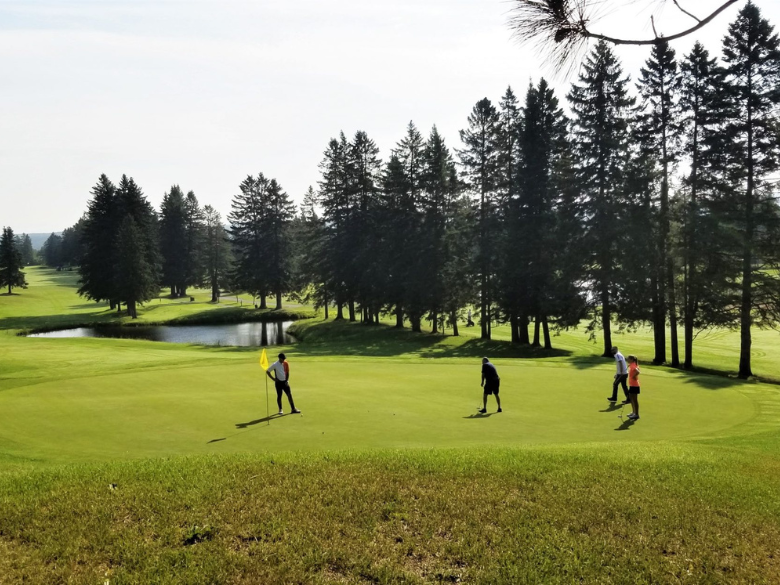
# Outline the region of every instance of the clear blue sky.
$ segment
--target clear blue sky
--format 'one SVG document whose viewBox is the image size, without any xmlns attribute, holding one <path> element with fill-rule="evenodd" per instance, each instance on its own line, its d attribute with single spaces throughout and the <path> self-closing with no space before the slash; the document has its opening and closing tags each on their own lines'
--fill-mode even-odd
<svg viewBox="0 0 780 585">
<path fill-rule="evenodd" d="M 226 215 L 237 186 L 246 175 L 261 172 L 278 180 L 296 201 L 319 177 L 318 164 L 329 139 L 343 129 L 348 136 L 360 129 L 367 131 L 386 156 L 412 119 L 426 136 L 435 123 L 453 148 L 459 146 L 458 135 L 474 103 L 486 96 L 496 101 L 510 83 L 519 95 L 543 74 L 564 92 L 570 80 L 556 77 L 531 48 L 518 45 L 507 27 L 510 0 L 328 0 L 182 1 L 172 0 L 18 1 L 0 0 L 0 197 L 0 225 L 10 225 L 17 232 L 56 232 L 74 223 L 85 210 L 90 190 L 102 172 L 117 182 L 123 172 L 135 178 L 155 207 L 173 183 L 194 191 L 202 204 L 211 204 Z M 593 28 L 628 34 L 651 35 L 645 0 L 621 0 L 624 9 Z M 739 9 L 733 6 L 698 36 L 717 55 L 726 27 Z M 657 24 L 667 34 L 693 22 L 680 15 L 669 0 L 661 11 L 656 0 Z M 635 76 L 649 49 L 621 49 L 627 71 Z M 757 0 L 772 24 L 780 25 L 780 1 Z M 683 6 L 702 15 L 716 2 L 712 0 L 682 0 Z M 688 50 L 693 38 L 675 45 L 680 53 Z"/>
</svg>

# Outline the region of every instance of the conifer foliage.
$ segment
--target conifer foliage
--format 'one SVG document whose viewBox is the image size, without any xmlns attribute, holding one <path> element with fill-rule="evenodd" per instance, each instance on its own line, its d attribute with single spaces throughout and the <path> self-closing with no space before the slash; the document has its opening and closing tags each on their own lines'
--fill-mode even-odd
<svg viewBox="0 0 780 585">
<path fill-rule="evenodd" d="M 8 227 L 4 227 L 0 239 L 0 288 L 7 288 L 7 294 L 12 294 L 12 288 L 26 288 L 27 284 L 23 270 L 23 260 L 22 255 L 17 246 L 12 228 Z"/>
</svg>

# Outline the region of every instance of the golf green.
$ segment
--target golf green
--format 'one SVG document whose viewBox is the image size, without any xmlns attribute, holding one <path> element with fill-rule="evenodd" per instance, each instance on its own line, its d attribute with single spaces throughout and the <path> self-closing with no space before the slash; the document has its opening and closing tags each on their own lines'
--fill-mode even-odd
<svg viewBox="0 0 780 585">
<path fill-rule="evenodd" d="M 45 462 L 80 462 L 188 454 L 493 445 L 497 446 L 697 438 L 737 434 L 760 413 L 753 386 L 709 376 L 685 375 L 662 369 L 649 368 L 642 374 L 641 419 L 633 424 L 624 422 L 629 409 L 607 404 L 613 369 L 610 363 L 580 369 L 570 363 L 511 360 L 495 360 L 502 379 L 502 413 L 496 413 L 495 399 L 489 396 L 487 415 L 477 414 L 481 401 L 479 360 L 398 360 L 377 358 L 321 359 L 291 356 L 293 396 L 303 415 L 290 415 L 286 397 L 282 405 L 287 415 L 266 420 L 265 380 L 252 352 L 224 356 L 219 350 L 184 347 L 156 363 L 129 363 L 117 373 L 91 372 L 77 365 L 70 377 L 34 381 L 0 392 L 0 448 L 6 455 Z M 86 339 L 82 344 L 120 353 L 136 348 L 136 358 L 156 349 L 154 343 Z M 64 346 L 48 352 L 53 360 L 66 348 L 79 356 L 79 340 L 45 340 L 49 346 L 60 342 Z M 268 393 L 270 414 L 277 411 L 272 383 Z M 762 398 L 777 399 L 777 391 L 765 386 Z M 193 361 L 185 365 L 177 358 L 189 352 Z"/>
</svg>

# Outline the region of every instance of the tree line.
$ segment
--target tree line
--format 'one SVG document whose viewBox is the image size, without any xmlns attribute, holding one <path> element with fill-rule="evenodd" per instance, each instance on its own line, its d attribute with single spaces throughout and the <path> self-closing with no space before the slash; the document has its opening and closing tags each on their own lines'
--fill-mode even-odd
<svg viewBox="0 0 780 585">
<path fill-rule="evenodd" d="M 780 146 L 777 111 L 780 104 L 780 40 L 756 6 L 748 2 L 728 29 L 719 60 L 698 43 L 681 59 L 663 38 L 658 39 L 634 84 L 609 45 L 600 41 L 588 55 L 567 94 L 568 115 L 545 79 L 529 85 L 521 99 L 509 88 L 496 104 L 485 98 L 475 104 L 460 135 L 460 146 L 451 150 L 435 126 L 425 138 L 412 122 L 384 162 L 374 141 L 363 131 L 331 139 L 323 154 L 319 184 L 308 190 L 298 211 L 279 182 L 260 173 L 241 182 L 225 226 L 218 213 L 175 185 L 166 193 L 159 214 L 151 207 L 134 181 L 124 176 L 116 187 L 103 175 L 93 190 L 87 214 L 73 230 L 78 234 L 81 295 L 135 312 L 135 307 L 168 286 L 173 296 L 186 296 L 188 287 L 208 285 L 216 302 L 222 289 L 248 291 L 264 309 L 270 296 L 280 309 L 285 294 L 335 313 L 335 318 L 374 324 L 385 314 L 418 332 L 427 320 L 435 332 L 457 329 L 473 306 L 483 339 L 491 339 L 494 324 L 508 323 L 514 343 L 552 347 L 552 331 L 586 322 L 593 338 L 600 336 L 605 355 L 610 355 L 613 327 L 653 326 L 655 362 L 692 368 L 694 335 L 710 327 L 738 327 L 741 333 L 739 376 L 750 376 L 751 328 L 776 325 L 780 303 L 780 213 L 776 199 Z"/>
</svg>

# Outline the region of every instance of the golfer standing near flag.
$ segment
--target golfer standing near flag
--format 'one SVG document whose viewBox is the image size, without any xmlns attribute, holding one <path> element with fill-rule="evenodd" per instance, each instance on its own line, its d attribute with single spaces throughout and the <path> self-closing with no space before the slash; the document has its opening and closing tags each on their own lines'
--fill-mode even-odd
<svg viewBox="0 0 780 585">
<path fill-rule="evenodd" d="M 274 380 L 277 396 L 277 402 L 279 409 L 278 415 L 283 415 L 282 400 L 282 393 L 284 392 L 288 399 L 292 413 L 300 413 L 301 411 L 295 408 L 289 384 L 289 365 L 286 361 L 284 353 L 280 353 L 278 356 L 279 359 L 268 367 L 266 371 L 268 377 Z M 274 375 L 270 374 L 273 370 Z"/>
<path fill-rule="evenodd" d="M 628 369 L 626 361 L 623 355 L 619 351 L 617 346 L 613 346 L 611 351 L 616 361 L 616 373 L 613 380 L 613 388 L 612 395 L 607 399 L 611 403 L 615 403 L 617 399 L 618 386 L 621 385 L 625 396 L 625 401 L 621 404 L 630 404 L 629 395 L 629 391 L 627 385 L 628 373 Z"/>
</svg>

